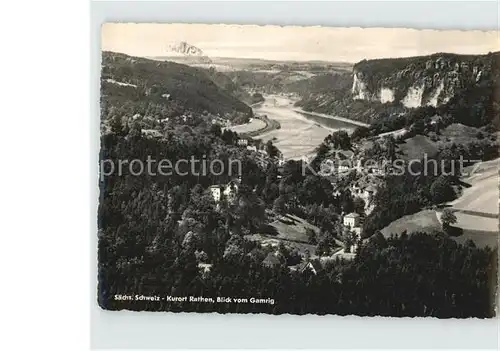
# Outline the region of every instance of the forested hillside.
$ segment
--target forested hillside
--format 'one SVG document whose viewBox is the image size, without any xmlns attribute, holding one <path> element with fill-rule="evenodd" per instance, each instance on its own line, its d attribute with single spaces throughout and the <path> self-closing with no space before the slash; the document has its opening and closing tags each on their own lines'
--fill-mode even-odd
<svg viewBox="0 0 500 351">
<path fill-rule="evenodd" d="M 146 159 L 148 155 L 173 161 L 190 157 L 227 160 L 231 157 L 243 160 L 242 185 L 234 202 L 217 204 L 205 189 L 208 185 L 228 181 L 228 175 L 186 175 L 112 174 L 102 178 L 99 211 L 99 304 L 106 309 L 123 309 L 124 303 L 115 299 L 115 294 L 190 296 L 274 299 L 274 304 L 225 304 L 136 301 L 125 308 L 135 310 L 256 313 L 339 314 L 398 316 L 431 316 L 445 318 L 492 317 L 494 292 L 489 283 L 495 279 L 496 251 L 489 248 L 478 249 L 471 243 L 461 247 L 444 234 L 403 236 L 399 238 L 385 239 L 377 234 L 364 244 L 360 243 L 354 261 L 333 260 L 316 274 L 289 270 L 290 262 L 302 259 L 283 245 L 278 246 L 278 263 L 273 267 L 264 266 L 261 260 L 276 249 L 245 239 L 245 235 L 265 231 L 274 214 L 289 212 L 306 219 L 321 229 L 314 241 L 318 240 L 318 249 L 328 255 L 336 237 L 340 238 L 338 213 L 356 210 L 356 205 L 348 191 L 334 197 L 330 182 L 320 176 L 302 175 L 300 162 L 288 161 L 279 180 L 276 167 L 271 163 L 266 170 L 237 146 L 238 136 L 211 125 L 199 117 L 197 127 L 178 126 L 166 131 L 162 138 L 145 137 L 135 125 L 130 128 L 115 125 L 112 131 L 102 136 L 101 159 L 118 160 Z M 202 265 L 211 267 L 207 272 Z"/>
<path fill-rule="evenodd" d="M 188 110 L 199 113 L 206 111 L 213 114 L 218 114 L 225 119 L 243 121 L 252 115 L 251 108 L 234 96 L 235 88 L 230 84 L 216 84 L 211 78 L 208 71 L 172 62 L 157 61 L 110 52 L 103 52 L 102 57 L 101 88 L 101 115 L 104 120 L 113 114 L 124 115 L 131 115 L 138 114 L 165 118 L 178 115 Z"/>
</svg>

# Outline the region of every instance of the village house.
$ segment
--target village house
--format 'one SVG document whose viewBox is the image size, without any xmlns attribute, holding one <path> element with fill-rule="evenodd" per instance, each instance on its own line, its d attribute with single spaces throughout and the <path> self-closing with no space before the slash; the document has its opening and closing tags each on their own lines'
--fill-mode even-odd
<svg viewBox="0 0 500 351">
<path fill-rule="evenodd" d="M 353 197 L 360 197 L 365 203 L 365 211 L 368 209 L 377 191 L 377 187 L 381 185 L 382 181 L 381 179 L 373 174 L 369 174 L 354 181 L 350 184 L 349 189 Z"/>
<path fill-rule="evenodd" d="M 213 185 L 209 187 L 210 190 L 213 198 L 215 202 L 219 202 L 220 201 L 222 192 L 221 187 L 220 185 Z"/>
<path fill-rule="evenodd" d="M 319 273 L 319 272 L 323 270 L 323 268 L 319 260 L 311 260 L 309 261 L 303 262 L 298 265 L 297 264 L 296 271 L 297 271 L 301 273 L 308 271 L 312 272 L 315 275 Z"/>
<path fill-rule="evenodd" d="M 375 186 L 374 186 L 370 184 L 364 189 L 364 193 L 363 193 L 365 200 L 365 202 L 370 202 L 373 197 L 375 194 L 376 190 Z"/>
<path fill-rule="evenodd" d="M 281 265 L 281 263 L 275 253 L 271 252 L 270 252 L 262 262 L 263 265 L 270 268 Z"/>
<path fill-rule="evenodd" d="M 153 129 L 143 129 L 142 128 L 141 133 L 147 137 L 152 138 L 159 138 L 163 137 L 163 134 L 157 130 Z"/>
<path fill-rule="evenodd" d="M 240 146 L 247 146 L 249 142 L 248 139 L 244 138 L 240 139 L 239 138 L 237 144 Z"/>
<path fill-rule="evenodd" d="M 355 166 L 356 161 L 354 158 L 354 152 L 350 150 L 334 150 L 329 154 L 325 160 L 324 165 L 330 167 L 334 167 L 330 169 L 325 169 L 326 173 L 331 174 L 335 173 L 340 175 L 349 173 Z"/>
<path fill-rule="evenodd" d="M 373 166 L 369 168 L 369 173 L 374 174 L 372 175 L 383 176 L 385 175 L 385 170 L 382 168 L 378 166 Z"/>
<path fill-rule="evenodd" d="M 259 149 L 261 150 L 258 150 L 258 153 L 262 156 L 267 157 L 268 155 L 267 151 L 263 149 Z"/>
<path fill-rule="evenodd" d="M 213 198 L 216 203 L 220 202 L 220 201 L 223 195 L 229 201 L 233 201 L 237 193 L 239 185 L 239 181 L 235 180 L 234 180 L 224 185 L 213 185 L 209 187 L 211 194 Z"/>
<path fill-rule="evenodd" d="M 354 233 L 356 237 L 356 241 L 362 240 L 361 239 L 361 218 L 359 214 L 357 213 L 351 213 L 346 215 L 345 215 L 343 219 L 343 223 L 344 227 Z M 350 246 L 349 250 L 351 253 L 355 252 L 357 248 L 356 244 Z"/>
<path fill-rule="evenodd" d="M 431 117 L 430 121 L 430 125 L 435 125 L 441 123 L 442 119 L 442 117 L 438 115 L 435 115 Z"/>
<path fill-rule="evenodd" d="M 208 276 L 212 267 L 212 264 L 206 263 L 198 263 L 198 267 L 201 273 L 203 278 L 209 277 Z"/>
<path fill-rule="evenodd" d="M 351 229 L 355 227 L 359 227 L 360 221 L 360 216 L 358 213 L 354 213 L 354 212 L 344 216 L 343 221 L 344 226 L 347 227 L 351 228 Z"/>
</svg>

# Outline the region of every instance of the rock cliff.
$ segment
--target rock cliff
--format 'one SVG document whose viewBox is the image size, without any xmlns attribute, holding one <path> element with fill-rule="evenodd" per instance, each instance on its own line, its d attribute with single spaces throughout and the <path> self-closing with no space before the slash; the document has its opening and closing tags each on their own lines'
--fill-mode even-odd
<svg viewBox="0 0 500 351">
<path fill-rule="evenodd" d="M 353 82 L 351 90 L 353 99 L 376 101 L 383 103 L 394 102 L 400 103 L 404 106 L 410 108 L 425 106 L 438 106 L 446 103 L 455 95 L 470 86 L 478 85 L 491 78 L 494 67 L 494 54 L 486 55 L 459 55 L 438 53 L 429 56 L 395 59 L 386 59 L 362 61 L 355 65 L 353 69 Z"/>
<path fill-rule="evenodd" d="M 352 72 L 336 76 L 335 79 L 344 81 L 342 85 L 332 81 L 330 90 L 311 91 L 304 95 L 297 104 L 306 110 L 340 116 L 371 123 L 388 116 L 401 116 L 416 109 L 428 107 L 437 108 L 440 113 L 451 113 L 460 110 L 461 116 L 457 117 L 462 121 L 468 115 L 472 125 L 483 125 L 496 118 L 495 113 L 499 100 L 500 52 L 483 55 L 462 55 L 442 53 L 417 57 L 364 60 L 354 65 Z M 475 116 L 480 108 L 480 117 Z M 472 121 L 479 118 L 481 121 Z"/>
</svg>

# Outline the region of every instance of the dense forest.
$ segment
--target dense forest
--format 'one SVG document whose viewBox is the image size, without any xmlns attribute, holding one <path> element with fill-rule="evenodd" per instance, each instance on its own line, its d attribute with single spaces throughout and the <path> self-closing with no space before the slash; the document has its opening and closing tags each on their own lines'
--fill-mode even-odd
<svg viewBox="0 0 500 351">
<path fill-rule="evenodd" d="M 477 248 L 471 243 L 461 247 L 442 233 L 431 235 L 422 234 L 386 239 L 377 234 L 359 247 L 354 261 L 332 261 L 316 274 L 309 271 L 292 272 L 287 265 L 295 254 L 280 246 L 280 253 L 284 258 L 281 264 L 273 267 L 262 266 L 262 260 L 270 250 L 244 238 L 245 234 L 261 230 L 268 221 L 268 210 L 297 213 L 317 224 L 325 234 L 318 240 L 337 235 L 338 213 L 353 210 L 355 205 L 348 195 L 333 196 L 331 184 L 318 176 L 303 175 L 298 161 L 288 161 L 283 170 L 283 178 L 279 179 L 274 164 L 265 170 L 237 147 L 237 135 L 230 135 L 206 123 L 201 115 L 197 127 L 179 126 L 165 133 L 161 139 L 144 137 L 136 128 L 115 125 L 112 132 L 102 135 L 101 159 L 145 159 L 147 155 L 174 160 L 192 155 L 213 157 L 238 156 L 244 160 L 242 179 L 243 186 L 234 204 L 225 203 L 219 209 L 205 189 L 208 185 L 225 181 L 221 178 L 186 176 L 179 177 L 112 175 L 102 178 L 99 212 L 99 304 L 106 309 L 131 309 L 142 310 L 239 312 L 339 314 L 454 317 L 493 317 L 492 283 L 496 256 L 495 250 Z M 274 299 L 275 304 L 197 303 L 136 301 L 129 304 L 114 300 L 114 294 L 130 294 L 215 297 L 221 296 Z M 211 264 L 209 272 L 199 268 L 200 263 Z"/>
</svg>

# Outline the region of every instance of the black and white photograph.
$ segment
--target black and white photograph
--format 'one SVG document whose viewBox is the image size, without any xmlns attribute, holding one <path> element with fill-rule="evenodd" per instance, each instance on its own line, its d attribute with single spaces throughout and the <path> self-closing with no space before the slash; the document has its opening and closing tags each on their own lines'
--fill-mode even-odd
<svg viewBox="0 0 500 351">
<path fill-rule="evenodd" d="M 214 313 L 460 318 L 495 318 L 497 305 L 499 226 L 499 199 L 500 55 L 497 31 L 303 26 L 149 23 L 106 23 L 101 26 L 99 192 L 97 220 L 97 302 L 103 310 Z"/>
</svg>

